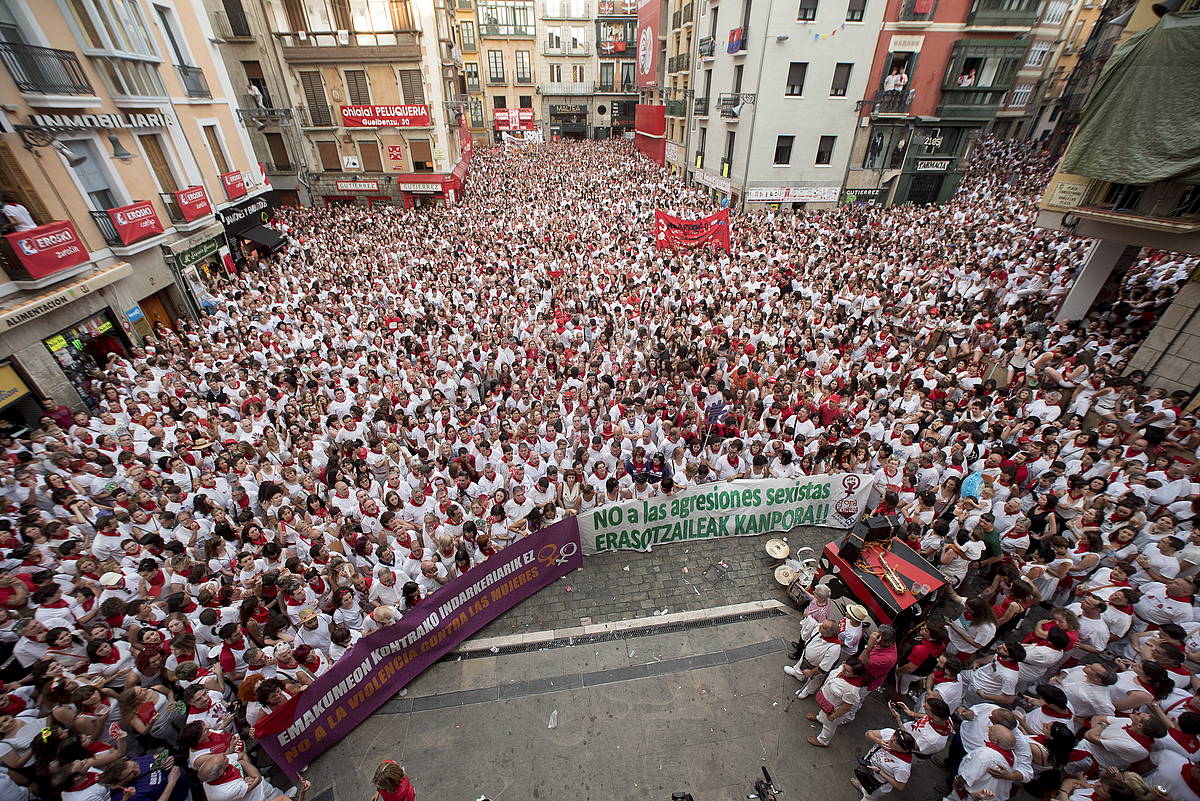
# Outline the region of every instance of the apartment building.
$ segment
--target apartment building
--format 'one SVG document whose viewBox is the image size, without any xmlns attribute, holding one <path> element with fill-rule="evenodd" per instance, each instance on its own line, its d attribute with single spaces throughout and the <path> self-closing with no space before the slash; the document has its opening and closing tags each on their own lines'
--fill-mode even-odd
<svg viewBox="0 0 1200 801">
<path fill-rule="evenodd" d="M 1041 17 L 1042 0 L 890 0 L 878 39 L 846 173 L 845 200 L 858 203 L 943 202 L 952 196 L 966 167 L 973 143 L 991 124 L 1008 97 L 1018 73 L 1027 62 L 1030 31 Z"/>
<path fill-rule="evenodd" d="M 590 138 L 597 114 L 593 91 L 596 73 L 593 60 L 595 56 L 595 32 L 593 26 L 593 0 L 541 0 L 538 19 L 541 60 L 538 91 L 540 100 L 539 114 L 545 134 L 571 139 Z"/>
<path fill-rule="evenodd" d="M 1041 83 L 1034 96 L 1032 118 L 1024 135 L 1028 138 L 1043 141 L 1049 136 L 1060 113 L 1059 107 L 1067 84 L 1067 79 L 1079 63 L 1080 54 L 1100 16 L 1105 0 L 1049 0 L 1043 14 L 1058 14 L 1066 10 L 1057 38 L 1051 47 Z"/>
<path fill-rule="evenodd" d="M 698 57 L 695 38 L 696 22 L 706 0 L 670 0 L 666 4 L 668 22 L 663 87 L 666 121 L 665 163 L 672 173 L 681 176 L 687 175 L 687 156 L 690 133 L 696 127 L 691 125 L 692 103 L 692 81 L 693 69 Z"/>
<path fill-rule="evenodd" d="M 592 126 L 594 139 L 633 135 L 639 95 L 636 71 L 636 37 L 638 22 L 638 0 L 594 0 L 596 7 L 594 26 L 596 43 L 594 67 L 596 78 L 594 84 L 595 120 Z"/>
<path fill-rule="evenodd" d="M 691 179 L 709 188 L 716 198 L 738 204 L 770 205 L 794 209 L 837 204 L 859 117 L 856 105 L 870 83 L 871 61 L 884 13 L 884 0 L 797 0 L 796 4 L 779 0 L 705 0 L 698 12 L 698 36 L 690 83 L 693 94 L 690 137 L 685 135 Z"/>
<path fill-rule="evenodd" d="M 1083 0 L 1049 0 L 1041 5 L 1039 19 L 1028 32 L 1028 48 L 1014 78 L 1012 87 L 1002 103 L 991 126 L 991 131 L 999 137 L 1032 138 L 1033 128 L 1042 106 L 1041 98 L 1056 69 L 1057 56 L 1061 53 L 1063 40 L 1069 34 L 1065 29 L 1075 10 L 1082 7 Z"/>
<path fill-rule="evenodd" d="M 485 99 L 481 77 L 481 66 L 477 24 L 475 15 L 474 0 L 456 0 L 455 7 L 459 46 L 463 57 L 461 92 L 465 101 L 469 135 L 482 143 L 490 142 L 491 115 L 484 114 L 484 103 Z"/>
<path fill-rule="evenodd" d="M 14 199 L 0 243 L 0 416 L 13 427 L 37 423 L 36 400 L 47 397 L 78 407 L 95 403 L 96 376 L 112 354 L 126 355 L 160 324 L 169 326 L 194 310 L 198 274 L 232 272 L 248 247 L 271 248 L 279 236 L 261 226 L 261 210 L 270 206 L 270 188 L 235 112 L 235 93 L 210 40 L 218 38 L 207 17 L 190 3 L 149 0 L 80 0 L 39 4 L 0 0 L 0 97 L 0 190 Z"/>
<path fill-rule="evenodd" d="M 484 122 L 491 134 L 491 141 L 499 143 L 505 130 L 516 133 L 537 127 L 540 121 L 536 90 L 540 55 L 536 33 L 537 20 L 534 0 L 474 0 L 479 47 L 479 65 Z"/>
</svg>

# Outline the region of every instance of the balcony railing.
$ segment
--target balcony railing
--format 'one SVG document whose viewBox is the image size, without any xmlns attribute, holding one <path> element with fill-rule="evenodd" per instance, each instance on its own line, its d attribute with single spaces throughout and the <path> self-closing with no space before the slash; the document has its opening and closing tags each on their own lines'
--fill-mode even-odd
<svg viewBox="0 0 1200 801">
<path fill-rule="evenodd" d="M 990 119 L 1001 106 L 1010 87 L 971 88 L 952 86 L 943 86 L 941 100 L 937 108 L 936 115 L 949 118 Z"/>
<path fill-rule="evenodd" d="M 637 94 L 638 90 L 635 82 L 595 82 L 594 92 L 600 94 Z"/>
<path fill-rule="evenodd" d="M 709 97 L 700 97 L 694 99 L 693 113 L 697 116 L 707 116 L 709 112 Z"/>
<path fill-rule="evenodd" d="M 89 211 L 90 214 L 105 243 L 111 246 L 123 246 L 124 244 L 111 219 L 106 211 Z"/>
<path fill-rule="evenodd" d="M 895 90 L 891 91 L 880 91 L 875 95 L 873 112 L 877 114 L 900 114 L 908 112 L 915 98 L 915 90 Z"/>
<path fill-rule="evenodd" d="M 173 193 L 159 193 L 160 199 L 166 210 L 168 218 L 173 222 L 178 223 L 183 223 L 187 222 L 180 209 L 177 199 Z"/>
<path fill-rule="evenodd" d="M 501 25 L 494 23 L 480 23 L 480 32 L 481 36 L 496 37 L 506 36 L 523 37 L 533 37 L 535 33 L 533 26 L 505 25 Z"/>
<path fill-rule="evenodd" d="M 531 85 L 534 83 L 532 74 L 517 74 L 515 81 L 515 85 L 519 86 L 524 85 Z"/>
<path fill-rule="evenodd" d="M 689 60 L 689 54 L 685 53 L 681 53 L 668 59 L 668 73 L 686 72 L 690 67 Z"/>
<path fill-rule="evenodd" d="M 598 41 L 597 46 L 599 56 L 618 56 L 633 55 L 636 49 L 635 42 L 624 40 L 615 40 L 611 41 Z"/>
<path fill-rule="evenodd" d="M 1003 26 L 1026 27 L 1033 25 L 1037 20 L 1041 4 L 1036 0 L 974 0 L 966 22 L 970 26 Z"/>
<path fill-rule="evenodd" d="M 665 103 L 665 115 L 671 117 L 686 117 L 686 101 L 682 100 L 667 100 Z"/>
<path fill-rule="evenodd" d="M 552 46 L 548 44 L 543 47 L 543 55 L 550 56 L 586 56 L 590 55 L 590 45 L 585 43 L 573 46 L 567 45 Z"/>
<path fill-rule="evenodd" d="M 721 117 L 730 120 L 737 120 L 740 115 L 740 107 L 742 103 L 742 98 L 740 94 L 733 93 L 719 95 L 717 101 L 717 106 L 720 111 Z"/>
<path fill-rule="evenodd" d="M 740 55 L 745 54 L 748 50 L 749 41 L 748 36 L 748 27 L 743 26 L 730 30 L 729 39 L 731 43 L 736 40 L 738 44 L 737 50 L 733 51 L 733 55 Z"/>
<path fill-rule="evenodd" d="M 901 9 L 899 17 L 899 21 L 930 21 L 934 19 L 938 4 L 938 0 L 904 0 Z"/>
<path fill-rule="evenodd" d="M 460 42 L 461 50 L 465 53 L 477 53 L 477 45 L 475 41 L 467 42 Z"/>
<path fill-rule="evenodd" d="M 1141 185 L 1114 183 L 1093 179 L 1087 185 L 1083 197 L 1076 210 L 1080 216 L 1112 222 L 1117 217 L 1122 224 L 1161 231 L 1179 233 L 1193 233 L 1200 230 L 1200 185 L 1195 185 L 1164 181 Z"/>
<path fill-rule="evenodd" d="M 273 33 L 282 48 L 283 57 L 289 62 L 306 64 L 321 63 L 342 63 L 346 61 L 369 63 L 389 63 L 418 60 L 424 56 L 415 24 L 412 28 L 373 32 L 339 31 L 297 33 L 293 32 L 277 32 Z"/>
<path fill-rule="evenodd" d="M 701 59 L 714 59 L 716 43 L 714 37 L 703 37 L 699 40 L 698 47 L 698 52 Z"/>
<path fill-rule="evenodd" d="M 481 91 L 481 86 L 478 78 L 471 79 L 469 78 L 465 80 L 466 87 L 466 91 L 470 93 L 477 93 Z"/>
<path fill-rule="evenodd" d="M 593 94 L 593 84 L 589 82 L 545 82 L 540 85 L 540 93 L 544 96 L 548 95 L 563 96 L 585 96 Z"/>
<path fill-rule="evenodd" d="M 334 116 L 332 107 L 328 105 L 320 105 L 318 106 L 302 106 L 298 108 L 301 126 L 307 128 L 323 128 L 338 127 Z"/>
<path fill-rule="evenodd" d="M 732 167 L 732 161 L 728 158 L 722 158 L 720 162 L 720 173 L 722 177 L 730 178 Z"/>
<path fill-rule="evenodd" d="M 264 170 L 269 174 L 291 174 L 296 172 L 296 166 L 290 163 L 267 162 L 262 162 Z"/>
<path fill-rule="evenodd" d="M 182 65 L 176 65 L 187 95 L 191 98 L 211 98 L 212 95 L 202 69 L 198 67 Z"/>
<path fill-rule="evenodd" d="M 75 53 L 70 51 L 9 42 L 0 42 L 0 55 L 19 90 L 25 92 L 49 95 L 93 95 L 94 91 Z"/>
</svg>

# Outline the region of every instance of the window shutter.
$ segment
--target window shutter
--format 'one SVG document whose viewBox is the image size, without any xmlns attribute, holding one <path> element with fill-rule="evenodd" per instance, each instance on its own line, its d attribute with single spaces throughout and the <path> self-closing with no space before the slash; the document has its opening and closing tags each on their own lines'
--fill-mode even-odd
<svg viewBox="0 0 1200 801">
<path fill-rule="evenodd" d="M 400 82 L 403 96 L 407 105 L 424 105 L 425 101 L 422 78 L 420 70 L 414 69 L 404 69 L 399 71 Z"/>
<path fill-rule="evenodd" d="M 309 111 L 310 123 L 317 125 L 330 124 L 330 113 L 320 73 L 319 71 L 301 71 L 300 75 L 305 101 Z"/>
<path fill-rule="evenodd" d="M 344 75 L 347 88 L 347 96 L 351 105 L 370 105 L 370 97 L 366 72 L 362 70 L 347 70 Z"/>
<path fill-rule="evenodd" d="M 0 143 L 0 190 L 11 194 L 28 209 L 35 222 L 41 225 L 52 221 L 52 217 L 36 192 L 31 189 L 33 185 L 27 177 L 15 155 L 7 143 Z"/>
<path fill-rule="evenodd" d="M 360 156 L 361 168 L 364 172 L 383 172 L 383 167 L 379 147 L 377 143 L 373 141 L 360 141 L 357 143 Z"/>
</svg>

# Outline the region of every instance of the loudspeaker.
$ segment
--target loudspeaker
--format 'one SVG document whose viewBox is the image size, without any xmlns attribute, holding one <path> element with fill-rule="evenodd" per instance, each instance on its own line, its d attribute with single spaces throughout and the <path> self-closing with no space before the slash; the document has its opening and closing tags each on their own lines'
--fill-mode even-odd
<svg viewBox="0 0 1200 801">
<path fill-rule="evenodd" d="M 875 541 L 884 541 L 899 535 L 902 521 L 899 515 L 879 515 L 868 519 L 865 523 L 866 532 L 863 536 L 864 541 L 868 542 Z"/>
</svg>

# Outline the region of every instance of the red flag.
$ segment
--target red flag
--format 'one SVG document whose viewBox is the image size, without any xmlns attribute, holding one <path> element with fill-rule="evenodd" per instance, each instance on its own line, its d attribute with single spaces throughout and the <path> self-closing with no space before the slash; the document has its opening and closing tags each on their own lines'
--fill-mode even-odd
<svg viewBox="0 0 1200 801">
<path fill-rule="evenodd" d="M 296 693 L 280 706 L 258 720 L 253 729 L 255 738 L 259 739 L 285 731 L 295 721 L 296 708 L 302 693 Z"/>
<path fill-rule="evenodd" d="M 657 250 L 689 250 L 708 245 L 712 245 L 728 252 L 731 250 L 731 241 L 728 208 L 697 220 L 686 220 L 656 209 L 655 218 L 655 239 Z"/>
</svg>

